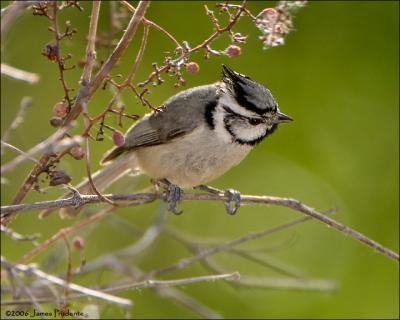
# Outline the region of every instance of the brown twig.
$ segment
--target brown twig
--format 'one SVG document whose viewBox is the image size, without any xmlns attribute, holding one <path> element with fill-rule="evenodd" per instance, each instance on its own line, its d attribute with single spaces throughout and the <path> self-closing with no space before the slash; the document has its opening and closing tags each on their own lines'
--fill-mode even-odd
<svg viewBox="0 0 400 320">
<path fill-rule="evenodd" d="M 86 104 L 107 76 L 108 74 L 122 55 L 125 50 L 132 39 L 143 16 L 150 3 L 149 1 L 141 1 L 138 6 L 138 9 L 132 17 L 125 32 L 124 33 L 117 46 L 91 82 L 85 86 L 81 85 L 79 92 L 71 109 L 64 121 L 64 126 L 58 130 L 63 131 L 66 127 L 69 128 L 71 123 L 80 115 L 84 104 Z M 39 161 L 41 165 L 36 165 L 31 171 L 15 197 L 12 203 L 17 204 L 21 202 L 36 180 L 38 174 L 40 174 L 47 164 L 50 159 L 50 155 L 43 155 Z M 53 9 L 56 14 L 57 9 L 54 5 Z M 54 26 L 56 26 L 56 20 L 53 20 Z M 4 221 L 5 224 L 9 222 Z"/>
<path fill-rule="evenodd" d="M 86 58 L 84 67 L 81 79 L 81 83 L 84 87 L 90 82 L 92 70 L 93 65 L 96 58 L 95 44 L 97 29 L 99 15 L 100 9 L 101 1 L 92 1 L 92 10 L 89 28 L 88 37 L 88 41 L 86 49 Z"/>
<path fill-rule="evenodd" d="M 289 198 L 284 198 L 269 196 L 261 196 L 243 195 L 240 200 L 244 203 L 248 203 L 269 204 L 286 207 L 303 213 L 308 216 L 313 218 L 341 232 L 388 257 L 399 262 L 399 255 L 391 250 L 385 247 L 355 230 L 352 229 L 303 204 L 297 200 Z M 31 211 L 41 209 L 47 209 L 73 207 L 77 205 L 77 196 L 72 198 L 40 202 L 32 204 L 28 204 L 5 206 L 1 207 L 1 216 L 5 217 L 16 212 Z M 148 202 L 158 199 L 162 199 L 162 195 L 154 193 L 137 193 L 139 194 L 121 195 L 105 195 L 110 200 L 116 202 L 136 201 L 141 200 Z M 226 195 L 220 194 L 202 194 L 184 193 L 182 201 L 227 201 Z M 79 205 L 85 205 L 91 203 L 98 203 L 103 201 L 100 197 L 93 195 L 79 195 Z"/>
<path fill-rule="evenodd" d="M 64 97 L 65 99 L 68 103 L 68 107 L 70 108 L 72 104 L 72 100 L 69 94 L 71 90 L 67 85 L 65 81 L 64 75 L 65 67 L 65 58 L 62 57 L 60 51 L 60 40 L 62 39 L 59 32 L 58 25 L 57 15 L 58 11 L 58 6 L 57 1 L 53 1 L 52 4 L 53 9 L 53 13 L 50 17 L 50 19 L 52 23 L 52 30 L 54 33 L 56 46 L 55 44 L 56 56 L 56 61 L 58 66 L 59 72 L 59 79 L 62 85 L 64 92 Z"/>
<path fill-rule="evenodd" d="M 202 49 L 206 49 L 208 53 L 210 50 L 210 44 L 220 37 L 220 35 L 226 32 L 229 32 L 238 21 L 243 12 L 246 12 L 247 0 L 244 0 L 240 6 L 236 8 L 236 12 L 225 27 L 222 28 L 220 27 L 205 40 L 193 48 L 188 48 L 187 50 L 183 50 L 180 56 L 174 60 L 172 60 L 160 67 L 155 71 L 151 73 L 147 79 L 139 84 L 140 87 L 144 87 L 158 77 L 159 77 L 160 73 L 167 72 L 173 66 L 177 65 L 181 61 L 187 59 L 189 55 Z"/>
<path fill-rule="evenodd" d="M 35 256 L 41 252 L 58 240 L 68 235 L 72 234 L 85 227 L 108 216 L 114 208 L 108 208 L 102 210 L 95 214 L 83 220 L 77 224 L 60 230 L 50 238 L 45 241 L 23 256 L 18 262 L 21 263 L 25 263 L 32 259 Z"/>
<path fill-rule="evenodd" d="M 131 41 L 151 1 L 140 1 L 135 12 L 130 21 L 127 28 L 115 49 L 113 51 L 107 60 L 102 66 L 92 81 L 86 86 L 81 86 L 76 100 L 71 110 L 65 120 L 63 125 L 66 125 L 77 118 L 81 113 L 83 109 L 83 104 L 87 103 L 88 101 L 106 78 L 111 70 L 118 61 Z"/>
</svg>

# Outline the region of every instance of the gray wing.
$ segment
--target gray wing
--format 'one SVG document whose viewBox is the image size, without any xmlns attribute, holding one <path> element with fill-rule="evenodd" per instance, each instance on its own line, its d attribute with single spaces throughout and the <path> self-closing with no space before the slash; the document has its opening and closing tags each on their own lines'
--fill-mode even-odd
<svg viewBox="0 0 400 320">
<path fill-rule="evenodd" d="M 165 103 L 162 112 L 154 112 L 130 128 L 126 134 L 124 149 L 128 150 L 141 147 L 157 145 L 167 143 L 175 139 L 185 135 L 191 132 L 197 127 L 205 122 L 204 114 L 206 105 L 212 101 L 216 101 L 217 97 L 216 89 L 216 85 L 208 85 L 186 90 L 174 96 Z"/>
<path fill-rule="evenodd" d="M 218 96 L 217 84 L 202 86 L 187 90 L 177 94 L 165 102 L 162 111 L 153 113 L 145 116 L 142 120 L 134 124 L 126 133 L 124 145 L 112 149 L 103 159 L 100 163 L 105 163 L 112 160 L 125 152 L 138 148 L 158 145 L 170 142 L 191 132 L 196 128 L 205 123 L 205 107 L 211 103 L 216 103 Z"/>
</svg>

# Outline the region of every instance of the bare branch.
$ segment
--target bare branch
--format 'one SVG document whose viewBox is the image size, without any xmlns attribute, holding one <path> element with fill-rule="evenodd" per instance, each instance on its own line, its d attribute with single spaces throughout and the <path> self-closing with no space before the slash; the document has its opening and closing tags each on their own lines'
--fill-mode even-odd
<svg viewBox="0 0 400 320">
<path fill-rule="evenodd" d="M 130 21 L 127 28 L 115 49 L 104 64 L 102 66 L 92 81 L 86 86 L 82 86 L 79 92 L 75 103 L 64 122 L 64 126 L 77 118 L 82 111 L 83 104 L 87 102 L 101 85 L 111 70 L 120 58 L 131 41 L 151 1 L 140 1 L 135 12 Z"/>
<path fill-rule="evenodd" d="M 97 29 L 98 20 L 99 16 L 101 1 L 92 1 L 92 10 L 90 23 L 88 35 L 88 42 L 86 50 L 86 58 L 84 68 L 81 79 L 81 84 L 85 86 L 90 82 L 91 75 L 93 64 L 95 60 L 96 56 L 95 48 L 95 44 Z"/>
<path fill-rule="evenodd" d="M 69 283 L 62 279 L 46 273 L 38 269 L 24 265 L 20 264 L 13 264 L 9 262 L 3 257 L 1 257 L 1 264 L 7 267 L 25 274 L 32 274 L 39 278 L 75 292 L 81 293 L 87 297 L 91 297 L 102 300 L 106 301 L 109 303 L 120 305 L 125 307 L 129 307 L 133 304 L 130 300 L 114 296 L 101 291 L 88 288 L 73 283 Z"/>
<path fill-rule="evenodd" d="M 12 170 L 19 165 L 30 158 L 39 153 L 50 154 L 57 152 L 63 149 L 69 148 L 76 145 L 80 144 L 82 140 L 81 137 L 66 138 L 65 141 L 59 141 L 65 134 L 69 129 L 71 127 L 63 127 L 62 129 L 57 131 L 51 136 L 47 139 L 34 147 L 24 154 L 17 157 L 11 161 L 7 163 L 0 168 L 1 175 L 3 175 L 7 172 Z"/>
<path fill-rule="evenodd" d="M 9 6 L 1 10 L 1 38 L 4 39 L 6 34 L 19 15 L 23 12 L 23 10 L 30 6 L 32 3 L 29 1 L 13 1 Z"/>
<path fill-rule="evenodd" d="M 14 265 L 8 262 L 2 257 L 1 264 L 27 274 L 33 274 L 38 277 L 63 287 L 67 287 L 73 291 L 83 293 L 79 295 L 69 296 L 68 300 L 91 297 L 107 301 L 107 302 L 129 307 L 133 304 L 130 300 L 113 296 L 107 293 L 148 288 L 158 288 L 162 289 L 172 287 L 204 282 L 213 282 L 222 280 L 227 281 L 236 281 L 240 279 L 240 273 L 236 272 L 224 274 L 202 276 L 170 280 L 148 280 L 137 282 L 128 283 L 118 286 L 110 287 L 106 288 L 101 291 L 80 286 L 72 283 L 68 284 L 63 280 L 48 274 L 40 270 L 19 264 Z M 54 298 L 46 298 L 35 299 L 39 303 L 48 303 L 54 302 Z M 2 301 L 0 305 L 7 305 L 22 304 L 21 301 Z M 26 304 L 32 304 L 33 302 L 29 300 L 25 300 Z"/>
<path fill-rule="evenodd" d="M 9 140 L 12 131 L 16 130 L 21 123 L 23 122 L 26 110 L 32 105 L 32 99 L 29 97 L 23 97 L 21 100 L 19 109 L 14 119 L 11 124 L 4 132 L 2 136 L 2 140 L 6 142 Z M 3 147 L 1 147 L 1 154 L 3 154 Z"/>
<path fill-rule="evenodd" d="M 36 244 L 36 240 L 42 236 L 40 234 L 26 235 L 22 235 L 9 228 L 5 227 L 4 225 L 0 225 L 0 228 L 1 232 L 5 234 L 13 240 L 16 241 L 31 241 L 35 244 Z"/>
<path fill-rule="evenodd" d="M 45 241 L 23 256 L 17 263 L 25 263 L 44 250 L 58 240 L 63 238 L 65 236 L 72 234 L 85 227 L 97 221 L 105 218 L 111 213 L 113 208 L 108 208 L 102 210 L 86 219 L 83 220 L 77 224 L 73 226 L 65 228 L 60 230 L 50 238 Z"/>
<path fill-rule="evenodd" d="M 6 147 L 21 155 L 27 159 L 31 160 L 32 161 L 37 164 L 39 163 L 37 159 L 31 156 L 27 153 L 12 145 L 6 142 L 2 141 L 0 141 L 1 145 L 1 147 Z"/>
<path fill-rule="evenodd" d="M 30 84 L 34 84 L 38 82 L 40 78 L 38 74 L 19 69 L 15 67 L 9 65 L 5 63 L 1 63 L 1 74 L 9 77 L 15 80 L 24 81 Z"/>
<path fill-rule="evenodd" d="M 222 280 L 232 281 L 236 281 L 240 279 L 240 275 L 239 272 L 234 272 L 225 274 L 213 275 L 194 277 L 181 279 L 167 280 L 150 280 L 150 279 L 139 282 L 126 283 L 121 285 L 107 288 L 103 289 L 104 292 L 115 292 L 129 290 L 134 289 L 162 287 L 167 287 L 185 285 L 202 282 L 206 282 Z"/>
<path fill-rule="evenodd" d="M 275 197 L 271 196 L 259 196 L 243 195 L 240 200 L 244 203 L 248 203 L 269 204 L 287 207 L 300 212 L 321 222 L 347 235 L 369 247 L 394 260 L 399 261 L 399 255 L 391 250 L 385 247 L 355 230 L 324 215 L 314 209 L 303 204 L 296 199 Z M 1 216 L 2 218 L 12 213 L 26 211 L 41 209 L 59 208 L 72 207 L 77 205 L 76 198 L 72 198 L 41 202 L 30 204 L 26 204 L 6 206 L 1 207 Z M 124 201 L 132 201 L 143 200 L 147 202 L 153 201 L 157 199 L 162 199 L 162 195 L 153 193 L 137 193 L 139 194 L 121 195 L 106 195 L 105 197 L 113 202 Z M 193 201 L 227 201 L 226 195 L 220 194 L 201 194 L 185 193 L 182 200 Z M 102 202 L 100 197 L 92 195 L 82 195 L 79 200 L 81 205 Z"/>
</svg>

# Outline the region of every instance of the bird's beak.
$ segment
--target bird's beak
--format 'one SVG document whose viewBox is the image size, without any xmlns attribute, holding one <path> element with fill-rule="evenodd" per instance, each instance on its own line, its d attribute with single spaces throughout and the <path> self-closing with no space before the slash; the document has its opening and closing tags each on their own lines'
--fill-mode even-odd
<svg viewBox="0 0 400 320">
<path fill-rule="evenodd" d="M 280 112 L 278 112 L 276 119 L 276 123 L 285 123 L 292 122 L 293 120 L 292 118 Z"/>
</svg>

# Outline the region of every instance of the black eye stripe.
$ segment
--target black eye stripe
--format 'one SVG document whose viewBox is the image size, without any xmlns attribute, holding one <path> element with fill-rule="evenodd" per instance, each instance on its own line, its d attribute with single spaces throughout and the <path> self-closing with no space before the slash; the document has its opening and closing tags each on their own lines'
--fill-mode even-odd
<svg viewBox="0 0 400 320">
<path fill-rule="evenodd" d="M 263 123 L 263 119 L 259 118 L 248 118 L 249 123 L 254 126 L 258 125 L 262 123 Z"/>
<path fill-rule="evenodd" d="M 236 113 L 231 109 L 227 106 L 223 105 L 223 109 L 231 116 L 235 116 L 235 117 L 247 120 L 250 124 L 255 126 L 256 125 L 260 124 L 264 122 L 264 119 L 260 118 L 257 118 L 247 117 Z"/>
</svg>

